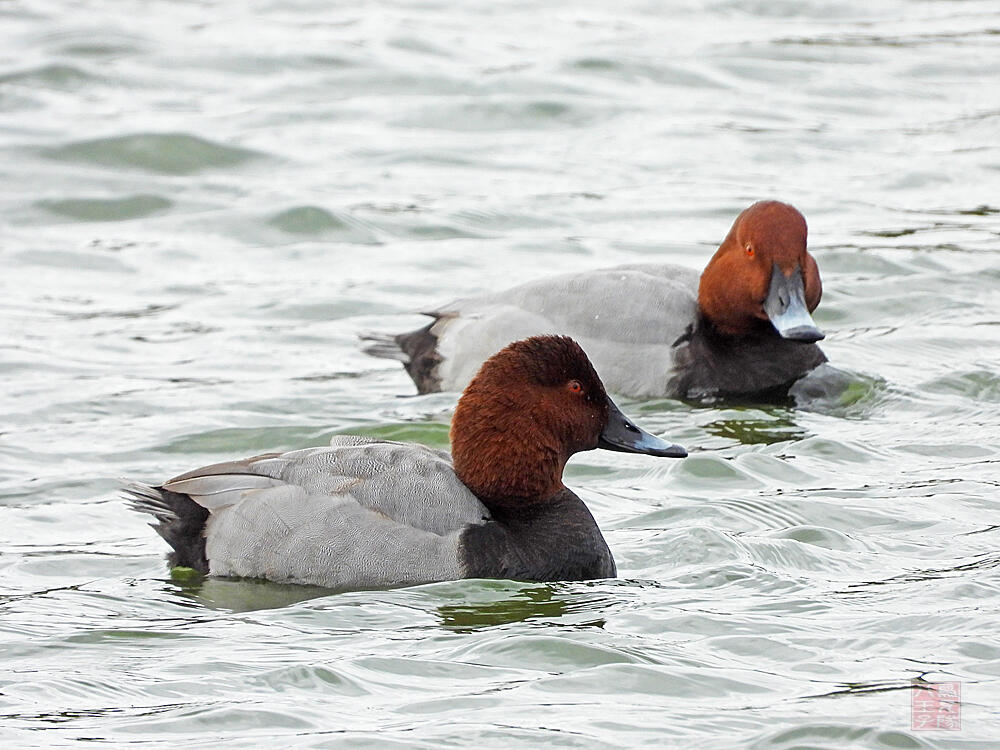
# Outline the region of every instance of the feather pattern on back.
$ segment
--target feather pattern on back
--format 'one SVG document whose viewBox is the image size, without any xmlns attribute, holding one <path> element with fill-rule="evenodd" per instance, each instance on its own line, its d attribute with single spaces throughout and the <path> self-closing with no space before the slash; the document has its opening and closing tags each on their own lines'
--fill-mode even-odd
<svg viewBox="0 0 1000 750">
<path fill-rule="evenodd" d="M 182 475 L 157 488 L 129 489 L 135 509 L 169 520 L 171 504 L 161 497 L 183 495 L 210 513 L 202 532 L 211 574 L 319 585 L 339 589 L 380 588 L 461 577 L 458 549 L 459 533 L 469 524 L 483 523 L 491 514 L 456 477 L 447 454 L 422 446 L 340 435 L 331 441 L 331 447 L 311 448 L 209 466 Z"/>
<path fill-rule="evenodd" d="M 547 278 L 500 292 L 459 300 L 431 313 L 439 319 L 429 330 L 436 338 L 440 360 L 435 373 L 443 390 L 461 390 L 470 381 L 484 360 L 512 341 L 533 335 L 558 333 L 574 337 L 588 354 L 609 391 L 640 395 L 661 395 L 674 360 L 674 345 L 697 315 L 698 272 L 685 267 L 657 264 L 639 264 Z"/>
</svg>

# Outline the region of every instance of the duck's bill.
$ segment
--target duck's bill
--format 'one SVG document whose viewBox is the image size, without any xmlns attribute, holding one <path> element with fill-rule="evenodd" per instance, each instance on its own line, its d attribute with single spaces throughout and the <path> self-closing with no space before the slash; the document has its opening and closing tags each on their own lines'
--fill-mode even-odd
<svg viewBox="0 0 1000 750">
<path fill-rule="evenodd" d="M 598 441 L 598 448 L 622 452 L 647 454 L 653 456 L 683 458 L 689 455 L 683 447 L 665 441 L 641 429 L 625 416 L 609 398 L 608 402 L 609 408 L 608 422 Z"/>
<path fill-rule="evenodd" d="M 776 263 L 774 264 L 768 294 L 764 304 L 764 310 L 773 326 L 783 338 L 804 343 L 813 343 L 825 338 L 825 334 L 817 327 L 810 314 L 805 301 L 803 278 L 801 268 L 797 268 L 790 276 L 785 276 Z"/>
</svg>

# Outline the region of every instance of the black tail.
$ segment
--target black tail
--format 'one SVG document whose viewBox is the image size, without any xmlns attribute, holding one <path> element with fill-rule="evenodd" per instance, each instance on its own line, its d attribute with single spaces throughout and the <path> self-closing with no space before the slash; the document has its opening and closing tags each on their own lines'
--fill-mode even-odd
<svg viewBox="0 0 1000 750">
<path fill-rule="evenodd" d="M 395 360 L 407 365 L 411 358 L 401 347 L 398 341 L 398 335 L 374 332 L 359 335 L 360 340 L 365 342 L 362 348 L 365 353 L 377 358 Z"/>
<path fill-rule="evenodd" d="M 436 350 L 437 338 L 430 329 L 438 322 L 436 318 L 433 322 L 424 327 L 411 332 L 400 334 L 385 334 L 373 333 L 360 336 L 367 343 L 364 347 L 364 351 L 372 356 L 400 361 L 418 388 L 418 392 L 422 394 L 440 391 L 440 381 L 435 370 L 442 359 Z"/>
<path fill-rule="evenodd" d="M 204 528 L 210 512 L 195 502 L 187 495 L 173 492 L 139 483 L 128 483 L 122 491 L 132 510 L 151 515 L 157 520 L 149 525 L 174 549 L 167 555 L 171 567 L 184 566 L 209 574 L 209 567 L 205 550 Z"/>
</svg>

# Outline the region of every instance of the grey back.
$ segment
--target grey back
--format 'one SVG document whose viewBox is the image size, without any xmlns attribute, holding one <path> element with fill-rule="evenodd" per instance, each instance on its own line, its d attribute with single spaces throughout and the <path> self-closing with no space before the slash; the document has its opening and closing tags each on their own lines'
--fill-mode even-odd
<svg viewBox="0 0 1000 750">
<path fill-rule="evenodd" d="M 340 435 L 331 441 L 331 446 L 274 454 L 207 467 L 180 476 L 162 485 L 166 490 L 186 494 L 211 512 L 206 527 L 206 554 L 213 575 L 255 577 L 341 589 L 380 588 L 461 577 L 458 549 L 460 532 L 468 524 L 482 523 L 490 512 L 457 478 L 447 454 L 421 446 Z"/>
<path fill-rule="evenodd" d="M 640 264 L 551 277 L 498 292 L 458 300 L 429 313 L 440 318 L 430 331 L 438 338 L 437 350 L 443 359 L 436 370 L 443 390 L 462 390 L 478 370 L 483 361 L 512 341 L 538 334 L 559 334 L 572 336 L 583 346 L 609 391 L 632 396 L 663 396 L 674 362 L 674 344 L 697 318 L 698 271 L 676 265 Z"/>
</svg>

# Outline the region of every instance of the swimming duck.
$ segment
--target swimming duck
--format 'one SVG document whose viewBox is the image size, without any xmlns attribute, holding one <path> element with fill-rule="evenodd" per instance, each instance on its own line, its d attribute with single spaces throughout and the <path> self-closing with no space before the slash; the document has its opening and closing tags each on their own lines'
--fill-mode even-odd
<svg viewBox="0 0 1000 750">
<path fill-rule="evenodd" d="M 825 337 L 809 315 L 820 302 L 822 287 L 816 262 L 807 249 L 807 222 L 791 204 L 764 200 L 744 209 L 700 276 L 696 271 L 676 265 L 638 264 L 551 277 L 497 292 L 459 300 L 426 313 L 435 320 L 426 326 L 410 333 L 366 335 L 370 355 L 401 360 L 420 393 L 462 390 L 485 359 L 511 340 L 537 334 L 558 333 L 575 337 L 595 363 L 610 391 L 632 397 L 670 397 L 697 400 L 787 390 L 788 386 L 827 359 L 815 342 Z"/>
<path fill-rule="evenodd" d="M 615 577 L 616 569 L 612 555 L 587 505 L 561 482 L 564 465 L 572 454 L 597 448 L 667 457 L 684 457 L 685 450 L 643 431 L 626 418 L 610 398 L 584 351 L 569 337 L 542 336 L 512 343 L 486 361 L 457 403 L 451 427 L 452 455 L 418 445 L 349 436 L 334 436 L 330 446 L 263 455 L 196 469 L 154 487 L 133 482 L 124 490 L 134 509 L 155 517 L 154 529 L 173 547 L 168 561 L 213 575 L 258 578 L 345 590 L 376 589 L 463 578 L 502 578 L 535 581 L 576 580 Z"/>
</svg>

